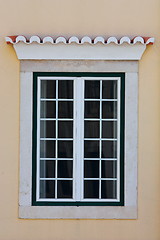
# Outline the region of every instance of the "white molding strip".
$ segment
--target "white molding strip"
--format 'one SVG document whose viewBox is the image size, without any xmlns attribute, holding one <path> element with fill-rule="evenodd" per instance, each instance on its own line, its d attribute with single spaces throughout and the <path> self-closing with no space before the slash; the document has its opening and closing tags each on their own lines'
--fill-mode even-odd
<svg viewBox="0 0 160 240">
<path fill-rule="evenodd" d="M 45 37 L 42 39 L 37 36 L 33 36 L 28 39 L 23 36 L 13 36 L 9 37 L 6 37 L 6 42 L 13 45 L 17 55 L 18 59 L 23 60 L 33 60 L 60 60 L 64 59 L 69 60 L 75 59 L 88 60 L 140 60 L 146 48 L 146 45 L 154 43 L 154 38 L 134 37 L 136 38 L 131 39 L 125 36 L 119 39 L 115 37 L 110 37 L 106 40 L 100 36 L 92 40 L 90 37 L 86 36 L 81 39 L 77 37 L 72 37 L 67 40 L 65 37 L 59 37 L 55 39 L 49 36 Z"/>
</svg>

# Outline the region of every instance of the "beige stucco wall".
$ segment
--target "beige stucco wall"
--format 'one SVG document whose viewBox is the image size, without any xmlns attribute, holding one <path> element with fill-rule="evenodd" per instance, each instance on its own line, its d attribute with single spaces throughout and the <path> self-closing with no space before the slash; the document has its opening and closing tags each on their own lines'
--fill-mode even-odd
<svg viewBox="0 0 160 240">
<path fill-rule="evenodd" d="M 129 0 L 98 0 L 29 0 L 0 0 L 0 100 L 0 110 L 1 114 L 0 119 L 0 190 L 0 240 L 47 240 L 51 239 L 62 240 L 154 240 L 160 240 L 160 190 L 160 37 L 159 33 L 160 29 L 160 0 L 137 0 L 133 1 Z M 127 35 L 132 36 L 138 35 L 155 37 L 156 41 L 153 46 L 149 46 L 140 62 L 139 69 L 139 127 L 138 194 L 138 220 L 22 220 L 18 219 L 19 152 L 19 62 L 16 57 L 15 53 L 11 46 L 6 45 L 4 37 L 8 35 L 15 35 L 17 34 L 31 35 L 36 34 L 41 36 L 50 35 L 56 36 L 61 35 L 68 37 L 72 35 L 82 36 L 87 35 L 95 37 L 96 35 L 108 36 L 112 35 L 119 36 Z"/>
</svg>

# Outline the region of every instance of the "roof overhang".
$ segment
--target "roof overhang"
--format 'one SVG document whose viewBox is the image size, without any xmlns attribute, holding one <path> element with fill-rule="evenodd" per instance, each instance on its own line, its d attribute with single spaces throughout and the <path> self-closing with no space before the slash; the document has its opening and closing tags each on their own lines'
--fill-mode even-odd
<svg viewBox="0 0 160 240">
<path fill-rule="evenodd" d="M 37 36 L 33 36 L 29 39 L 23 36 L 11 36 L 6 38 L 6 42 L 13 45 L 17 55 L 18 59 L 23 60 L 64 60 L 78 59 L 85 60 L 140 60 L 145 50 L 147 45 L 154 43 L 154 38 L 142 37 L 136 37 L 132 39 L 128 37 L 123 37 L 119 39 L 115 37 L 110 37 L 106 40 L 102 37 L 97 37 L 93 40 L 89 37 L 83 37 L 81 40 L 76 37 L 72 37 L 67 40 L 67 39 L 63 37 L 59 37 L 55 39 L 52 37 L 45 37 L 42 39 Z"/>
</svg>

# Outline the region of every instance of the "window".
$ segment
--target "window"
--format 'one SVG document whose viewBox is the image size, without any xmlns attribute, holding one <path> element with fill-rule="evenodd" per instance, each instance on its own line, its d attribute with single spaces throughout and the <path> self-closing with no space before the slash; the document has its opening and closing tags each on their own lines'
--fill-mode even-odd
<svg viewBox="0 0 160 240">
<path fill-rule="evenodd" d="M 111 37 L 106 40 L 102 37 L 97 37 L 92 41 L 88 36 L 81 39 L 72 36 L 68 41 L 62 37 L 55 39 L 48 37 L 41 39 L 35 35 L 28 39 L 23 36 L 6 37 L 7 43 L 12 44 L 20 61 L 20 82 L 21 86 L 20 93 L 20 185 L 19 198 L 19 218 L 39 219 L 137 219 L 137 177 L 138 133 L 138 62 L 141 58 L 148 44 L 153 44 L 154 39 L 138 37 L 131 39 L 127 37 L 117 38 Z M 103 92 L 103 87 L 110 82 L 113 97 L 107 91 Z M 56 108 L 56 112 L 49 110 Z M 107 117 L 107 112 L 111 114 Z M 107 153 L 112 154 L 107 157 Z M 114 87 L 118 89 L 113 91 Z"/>
<path fill-rule="evenodd" d="M 20 183 L 19 214 L 20 218 L 43 219 L 121 219 L 133 219 L 137 218 L 137 134 L 138 72 L 138 66 L 137 61 L 115 61 L 111 62 L 105 61 L 76 61 L 74 65 L 72 61 L 31 61 L 25 60 L 21 62 L 21 75 L 20 126 Z M 103 143 L 116 142 L 117 146 L 114 148 L 121 152 L 114 159 L 110 160 L 110 157 L 103 157 L 102 152 Z M 41 146 L 50 150 L 49 146 L 45 145 L 45 141 L 51 143 L 55 141 L 55 152 L 57 151 L 57 156 L 47 156 L 42 155 L 40 161 L 40 142 L 40 138 L 42 142 Z M 85 181 L 91 183 L 98 182 L 99 197 L 95 198 L 95 192 L 86 190 L 86 194 L 92 194 L 90 198 L 84 198 L 84 190 L 82 189 Z M 91 157 L 83 157 L 85 141 L 99 146 L 99 156 L 94 159 L 92 148 L 86 147 Z M 111 197 L 102 198 L 102 192 L 105 193 L 102 189 L 102 180 L 111 183 L 116 180 L 115 186 L 110 187 L 111 193 Z M 64 142 L 73 142 L 73 157 L 66 158 L 63 151 L 65 149 Z M 91 170 L 91 161 L 98 165 L 100 174 L 95 177 L 83 177 L 84 169 L 90 169 L 84 174 L 96 174 L 97 167 Z M 113 105 L 110 117 L 103 114 L 103 109 L 110 101 Z M 59 190 L 59 198 L 56 197 L 58 187 L 62 189 L 62 180 L 70 182 L 71 188 L 65 186 L 65 191 Z M 104 95 L 103 86 L 107 85 L 110 80 L 111 90 L 118 88 L 110 94 L 106 91 L 107 96 Z M 111 176 L 105 176 L 101 168 L 105 169 L 109 162 L 111 166 L 107 168 L 114 168 L 114 173 L 110 169 Z M 69 175 L 72 167 L 73 167 L 71 178 L 65 175 L 63 171 L 58 172 L 59 168 L 64 169 L 64 164 L 68 164 L 70 170 L 64 172 Z M 101 107 L 101 114 L 97 107 L 91 113 L 87 107 L 92 102 Z M 65 107 L 65 112 L 59 117 L 58 112 L 63 108 L 62 103 L 71 106 L 73 102 L 73 107 Z M 51 181 L 52 187 L 52 191 L 48 192 L 44 183 L 46 181 Z M 57 115 L 53 116 L 53 111 L 48 111 L 49 108 L 55 109 L 56 104 L 61 109 L 57 108 Z M 108 128 L 105 124 L 110 124 L 109 128 L 114 130 L 103 134 L 103 128 Z M 93 118 L 88 118 L 84 117 L 85 107 L 88 114 L 94 114 Z M 115 117 L 112 113 L 117 114 L 118 121 L 106 121 Z M 92 84 L 96 84 L 100 90 L 94 92 Z M 65 197 L 69 192 L 69 188 L 72 196 L 71 198 Z M 64 121 L 68 124 L 67 130 L 60 131 L 65 128 Z M 51 173 L 46 170 L 48 167 L 53 170 Z M 40 102 L 44 110 L 40 112 Z M 77 136 L 76 128 L 78 128 L 80 136 Z M 79 161 L 77 154 L 82 156 Z M 40 187 L 40 177 L 43 182 Z M 67 121 L 67 114 L 71 114 Z M 61 96 L 62 92 L 68 95 Z M 82 105 L 77 107 L 77 102 Z M 40 91 L 41 84 L 43 91 Z M 69 89 L 61 92 L 62 89 Z M 89 95 L 83 98 L 85 94 Z M 90 130 L 94 128 L 95 132 Z M 61 186 L 57 184 L 60 181 Z M 79 199 L 77 194 L 79 190 Z M 110 141 L 111 138 L 116 140 Z M 78 84 L 82 84 L 78 88 Z M 99 132 L 95 129 L 99 128 Z M 77 141 L 81 141 L 80 145 Z M 103 175 L 103 179 L 99 175 Z M 40 113 L 45 115 L 40 116 Z M 69 148 L 67 148 L 67 155 Z M 61 154 L 62 158 L 58 154 Z"/>
<path fill-rule="evenodd" d="M 33 99 L 34 109 L 33 154 L 33 192 L 32 205 L 91 205 L 124 205 L 124 126 L 124 73 L 34 73 L 33 87 L 34 93 Z"/>
<path fill-rule="evenodd" d="M 137 218 L 137 114 L 138 92 L 138 65 L 136 61 L 115 61 L 111 62 L 105 61 L 76 61 L 74 65 L 72 61 L 31 61 L 25 60 L 21 62 L 21 71 L 20 130 L 20 183 L 19 214 L 20 218 L 67 219 L 133 219 Z M 111 161 L 109 156 L 103 158 L 102 151 L 103 143 L 116 142 L 117 147 L 114 148 L 121 152 Z M 51 143 L 55 141 L 55 152 L 57 151 L 57 156 L 47 156 L 42 155 L 40 161 L 40 142 L 40 138 L 42 142 L 41 146 L 50 150 L 49 146 L 45 145 L 45 141 Z M 91 183 L 98 182 L 99 197 L 95 198 L 95 192 L 86 190 L 86 194 L 93 194 L 88 198 L 84 198 L 84 190 L 82 189 L 85 181 Z M 94 158 L 92 147 L 86 147 L 91 157 L 83 157 L 79 160 L 76 155 L 83 155 L 85 142 L 99 145 L 99 156 Z M 116 186 L 110 186 L 111 197 L 98 198 L 107 192 L 102 190 L 102 181 L 113 183 L 110 181 L 116 181 Z M 73 142 L 73 157 L 66 158 L 63 151 L 65 149 L 64 142 Z M 55 198 L 58 187 L 63 189 L 57 184 L 59 180 L 62 187 L 63 180 L 70 181 L 71 188 L 63 190 L 59 190 L 59 199 Z M 95 177 L 83 177 L 84 169 L 90 169 L 84 174 L 96 174 L 97 167 L 91 170 L 91 161 L 98 165 L 100 174 Z M 107 103 L 112 103 L 112 115 L 108 116 L 104 115 L 103 109 Z M 111 176 L 105 176 L 101 168 L 105 169 L 107 163 L 110 163 L 109 169 L 114 168 L 114 173 L 110 169 Z M 72 175 L 68 176 L 62 176 L 63 172 L 58 170 L 64 168 L 64 164 L 68 164 L 70 170 L 64 172 L 69 175 L 73 166 Z M 101 106 L 101 111 L 96 107 L 93 112 L 89 112 L 90 108 L 86 108 L 91 102 Z M 109 83 L 113 90 L 105 96 L 102 88 Z M 43 181 L 51 181 L 52 187 L 52 191 L 48 192 Z M 65 107 L 65 112 L 59 117 L 59 111 L 63 108 L 62 103 L 66 105 L 73 105 L 73 107 Z M 103 134 L 103 128 L 108 128 L 105 124 L 110 124 L 109 128 L 114 130 Z M 57 115 L 53 116 L 53 111 L 48 111 L 49 108 L 54 109 L 57 104 Z M 84 116 L 85 107 L 88 115 L 94 114 L 93 118 Z M 68 193 L 70 189 L 72 198 L 65 197 Z M 60 131 L 65 128 L 64 121 L 68 124 L 67 130 Z M 116 119 L 115 114 L 117 114 L 118 121 L 106 121 Z M 51 173 L 46 170 L 48 167 L 53 170 Z M 44 110 L 40 112 L 40 102 Z M 96 84 L 96 91 L 93 90 L 93 84 Z M 40 187 L 40 177 L 43 182 Z M 67 121 L 67 114 L 71 115 Z M 78 128 L 79 136 L 75 130 Z M 76 106 L 78 101 L 81 106 Z M 41 84 L 43 91 L 40 91 Z M 94 128 L 95 132 L 90 130 Z M 111 141 L 109 139 L 118 139 Z M 77 194 L 79 190 L 79 199 Z M 62 94 L 67 93 L 64 97 Z M 103 175 L 103 180 L 100 175 Z M 69 148 L 67 148 L 67 155 Z M 62 158 L 58 154 L 61 154 Z M 63 194 L 63 198 L 60 195 Z"/>
</svg>

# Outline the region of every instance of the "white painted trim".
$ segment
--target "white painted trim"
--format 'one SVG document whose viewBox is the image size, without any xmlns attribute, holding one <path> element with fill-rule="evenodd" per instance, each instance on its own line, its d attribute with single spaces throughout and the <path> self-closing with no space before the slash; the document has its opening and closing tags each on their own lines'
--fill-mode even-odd
<svg viewBox="0 0 160 240">
<path fill-rule="evenodd" d="M 13 45 L 17 55 L 18 59 L 23 60 L 58 60 L 56 59 L 63 60 L 69 60 L 73 59 L 78 60 L 82 59 L 83 60 L 140 60 L 147 46 L 138 42 L 134 45 L 128 44 L 129 42 L 128 38 L 122 38 L 120 44 L 116 44 L 114 39 L 110 39 L 110 44 L 105 44 L 99 43 L 100 39 L 99 38 L 95 39 L 95 44 L 91 44 L 91 42 L 88 42 L 88 38 L 86 37 L 83 38 L 82 41 L 83 44 L 78 44 L 75 42 L 79 41 L 75 38 L 70 39 L 71 44 L 66 44 L 65 38 L 61 37 L 56 39 L 56 44 L 52 44 L 52 40 L 47 38 L 44 39 L 45 44 L 36 43 L 38 42 L 37 36 L 30 39 L 31 44 L 27 44 L 21 41 Z"/>
</svg>

